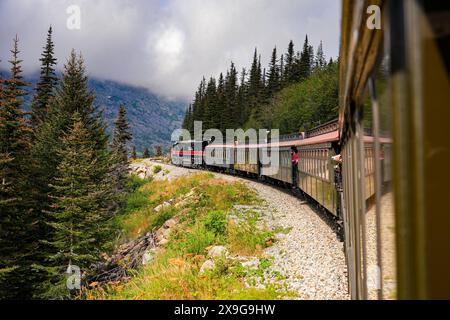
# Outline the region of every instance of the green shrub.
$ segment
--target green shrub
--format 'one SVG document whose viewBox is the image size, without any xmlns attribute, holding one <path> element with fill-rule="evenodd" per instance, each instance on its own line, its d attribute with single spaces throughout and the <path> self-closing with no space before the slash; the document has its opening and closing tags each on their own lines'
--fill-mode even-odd
<svg viewBox="0 0 450 320">
<path fill-rule="evenodd" d="M 214 243 L 215 237 L 214 233 L 210 231 L 206 230 L 206 228 L 201 224 L 197 223 L 191 231 L 186 235 L 186 239 L 182 245 L 186 253 L 197 254 L 203 254 L 206 248 Z"/>
<path fill-rule="evenodd" d="M 205 220 L 204 224 L 207 230 L 211 231 L 216 235 L 220 235 L 224 233 L 226 229 L 227 221 L 227 217 L 224 211 L 210 211 L 207 216 Z"/>
<path fill-rule="evenodd" d="M 152 224 L 152 228 L 158 228 L 162 226 L 165 222 L 173 217 L 175 213 L 173 207 L 169 207 L 168 209 L 164 210 L 158 214 Z"/>
<path fill-rule="evenodd" d="M 159 173 L 162 169 L 163 168 L 159 165 L 157 165 L 153 167 L 153 173 L 155 174 Z"/>
<path fill-rule="evenodd" d="M 140 187 L 150 182 L 151 182 L 152 179 L 150 178 L 141 179 L 138 175 L 133 174 L 128 177 L 127 186 L 127 188 L 129 192 L 133 192 L 137 191 Z"/>
</svg>

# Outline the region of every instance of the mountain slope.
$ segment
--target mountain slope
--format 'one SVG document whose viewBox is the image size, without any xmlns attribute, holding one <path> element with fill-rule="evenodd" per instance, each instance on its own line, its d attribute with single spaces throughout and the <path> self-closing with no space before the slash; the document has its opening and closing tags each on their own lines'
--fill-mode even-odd
<svg viewBox="0 0 450 320">
<path fill-rule="evenodd" d="M 106 80 L 90 79 L 89 85 L 96 95 L 96 102 L 101 110 L 103 110 L 105 119 L 107 121 L 109 128 L 113 127 L 115 118 L 117 117 L 118 105 L 125 104 L 128 119 L 132 127 L 133 139 L 132 143 L 136 145 L 138 152 L 142 152 L 145 147 L 149 147 L 151 153 L 158 144 L 166 150 L 170 145 L 170 139 L 172 131 L 181 126 L 181 122 L 184 114 L 185 103 L 177 101 L 172 101 L 159 97 L 145 89 L 122 84 L 112 81 Z"/>
</svg>

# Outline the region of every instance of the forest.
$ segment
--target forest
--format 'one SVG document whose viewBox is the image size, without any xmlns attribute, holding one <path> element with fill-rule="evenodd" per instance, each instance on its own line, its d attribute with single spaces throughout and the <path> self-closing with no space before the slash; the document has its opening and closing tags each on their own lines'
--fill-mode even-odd
<svg viewBox="0 0 450 320">
<path fill-rule="evenodd" d="M 106 125 L 101 114 L 94 104 L 94 93 L 88 89 L 88 80 L 83 58 L 73 49 L 68 58 L 60 78 L 56 72 L 57 60 L 54 54 L 55 46 L 52 39 L 52 29 L 50 26 L 40 60 L 40 78 L 35 88 L 30 112 L 24 112 L 24 90 L 28 85 L 23 79 L 18 36 L 13 41 L 9 63 L 10 71 L 8 77 L 0 77 L 0 292 L 0 299 L 20 299 L 43 298 L 62 299 L 71 297 L 73 291 L 67 290 L 66 281 L 75 266 L 85 271 L 112 244 L 111 222 L 127 201 L 128 158 L 127 143 L 132 139 L 124 106 L 118 106 L 119 112 L 111 140 L 106 133 Z"/>
<path fill-rule="evenodd" d="M 272 52 L 270 62 L 267 68 L 261 66 L 261 57 L 256 48 L 253 54 L 253 58 L 250 68 L 243 68 L 239 74 L 233 62 L 225 73 L 221 73 L 216 80 L 213 76 L 207 80 L 203 77 L 191 103 L 187 109 L 183 123 L 183 128 L 193 132 L 194 121 L 202 121 L 204 130 L 215 128 L 220 130 L 224 133 L 226 129 L 253 128 L 279 129 L 281 134 L 296 133 L 324 123 L 337 117 L 338 95 L 338 62 L 331 58 L 327 61 L 325 56 L 322 41 L 315 50 L 306 37 L 301 51 L 295 51 L 294 41 L 290 41 L 286 53 L 279 55 L 276 46 Z"/>
</svg>

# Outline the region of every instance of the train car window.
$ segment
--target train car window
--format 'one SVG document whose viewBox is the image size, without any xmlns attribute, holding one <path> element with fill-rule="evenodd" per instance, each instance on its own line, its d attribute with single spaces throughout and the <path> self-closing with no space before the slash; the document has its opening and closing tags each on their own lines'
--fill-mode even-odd
<svg viewBox="0 0 450 320">
<path fill-rule="evenodd" d="M 373 300 L 380 298 L 380 273 L 380 260 L 378 254 L 378 230 L 376 204 L 375 175 L 374 169 L 376 160 L 374 156 L 375 152 L 373 106 L 369 88 L 367 86 L 362 103 L 363 116 L 362 123 L 363 126 L 362 131 L 363 136 L 360 139 L 363 159 L 362 164 L 363 183 L 362 184 L 363 192 L 361 201 L 364 205 L 364 216 L 361 220 L 361 231 L 365 233 L 363 238 L 365 241 L 361 247 L 361 254 L 363 262 L 363 268 L 366 274 L 366 278 L 367 298 Z"/>
<path fill-rule="evenodd" d="M 395 215 L 394 200 L 392 188 L 392 152 L 393 148 L 392 125 L 392 112 L 390 108 L 391 103 L 390 86 L 390 59 L 389 50 L 385 49 L 377 65 L 372 83 L 372 94 L 373 116 L 376 121 L 375 125 L 376 149 L 378 154 L 375 154 L 375 182 L 377 198 L 376 199 L 376 206 L 378 221 L 378 253 L 381 267 L 380 274 L 381 278 L 380 287 L 380 297 L 384 299 L 393 299 L 397 298 L 396 262 Z"/>
</svg>

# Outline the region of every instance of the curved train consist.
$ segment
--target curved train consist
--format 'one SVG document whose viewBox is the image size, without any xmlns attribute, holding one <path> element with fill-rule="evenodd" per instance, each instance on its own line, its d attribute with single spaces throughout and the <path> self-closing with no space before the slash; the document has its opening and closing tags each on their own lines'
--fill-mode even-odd
<svg viewBox="0 0 450 320">
<path fill-rule="evenodd" d="M 343 228 L 350 294 L 353 299 L 450 299 L 450 213 L 447 202 L 450 196 L 448 163 L 450 159 L 450 140 L 445 130 L 450 118 L 450 4 L 444 1 L 344 0 L 342 8 L 342 25 L 340 59 L 340 106 L 339 119 L 322 125 L 304 133 L 281 137 L 279 141 L 254 144 L 225 144 L 191 141 L 179 141 L 172 150 L 172 162 L 177 165 L 206 168 L 251 176 L 297 188 L 331 214 Z M 260 159 L 265 149 L 277 153 L 280 168 L 273 172 Z M 380 9 L 380 28 L 371 28 L 367 21 L 375 6 Z M 298 151 L 298 173 L 293 181 L 291 151 L 294 146 Z M 227 161 L 205 162 L 205 154 L 213 154 L 214 158 Z M 342 162 L 335 162 L 332 157 L 341 154 Z"/>
</svg>

